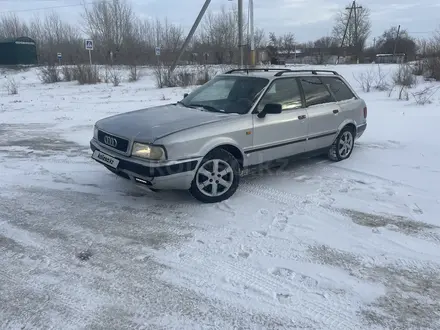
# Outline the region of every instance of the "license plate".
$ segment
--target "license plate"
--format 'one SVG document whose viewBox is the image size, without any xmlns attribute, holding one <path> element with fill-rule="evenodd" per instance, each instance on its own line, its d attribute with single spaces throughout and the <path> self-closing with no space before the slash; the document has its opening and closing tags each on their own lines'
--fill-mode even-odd
<svg viewBox="0 0 440 330">
<path fill-rule="evenodd" d="M 95 150 L 92 156 L 92 158 L 102 163 L 112 167 L 116 169 L 119 163 L 119 160 L 101 152 L 97 150 Z"/>
</svg>

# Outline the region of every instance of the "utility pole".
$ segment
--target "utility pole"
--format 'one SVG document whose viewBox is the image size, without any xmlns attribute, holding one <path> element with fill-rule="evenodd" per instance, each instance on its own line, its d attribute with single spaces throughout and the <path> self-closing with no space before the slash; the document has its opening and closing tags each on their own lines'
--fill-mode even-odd
<svg viewBox="0 0 440 330">
<path fill-rule="evenodd" d="M 356 1 L 353 1 L 352 8 L 352 9 L 354 12 L 354 30 L 355 28 L 354 37 L 354 44 L 356 55 L 357 64 L 359 64 L 359 58 L 360 50 L 359 33 L 358 34 L 359 27 L 358 14 L 357 10 L 359 9 L 363 9 L 363 7 L 362 6 L 358 6 L 356 5 Z"/>
<path fill-rule="evenodd" d="M 243 65 L 244 61 L 243 62 L 244 57 L 243 46 L 243 0 L 238 0 L 238 41 L 240 52 L 240 66 L 242 69 Z"/>
<path fill-rule="evenodd" d="M 254 67 L 256 63 L 255 55 L 255 40 L 254 21 L 254 5 L 253 0 L 249 0 L 249 4 L 250 10 L 249 8 L 250 24 L 250 34 L 251 60 L 251 67 Z"/>
<path fill-rule="evenodd" d="M 185 51 L 185 50 L 193 36 L 204 15 L 210 4 L 211 0 L 206 0 L 195 21 L 180 51 L 178 56 L 174 61 L 171 66 L 169 72 L 172 73 L 176 67 L 178 62 Z"/>
<path fill-rule="evenodd" d="M 358 29 L 358 20 L 357 9 L 361 9 L 364 7 L 360 6 L 357 6 L 355 1 L 354 0 L 351 7 L 346 7 L 346 10 L 350 10 L 349 15 L 346 25 L 343 38 L 342 40 L 341 47 L 342 48 L 349 28 L 351 21 L 352 14 L 354 11 L 354 46 L 353 44 L 356 54 L 357 63 L 359 63 L 360 43 L 359 44 Z M 339 61 L 339 55 L 338 57 L 338 63 Z M 350 42 L 349 45 L 350 47 Z"/>
<path fill-rule="evenodd" d="M 355 27 L 355 44 L 356 60 L 357 64 L 359 64 L 359 59 L 358 46 L 359 44 L 358 39 L 359 41 L 358 34 L 358 24 L 357 13 L 357 9 L 355 1 L 353 1 L 354 16 L 355 22 L 354 21 Z"/>
<path fill-rule="evenodd" d="M 398 27 L 396 36 L 394 45 L 393 54 L 393 61 L 395 58 L 396 52 L 398 40 L 400 32 L 400 24 Z"/>
<path fill-rule="evenodd" d="M 351 19 L 352 12 L 353 8 L 353 4 L 350 8 L 347 7 L 346 10 L 350 10 L 347 22 L 345 28 L 343 37 L 341 43 L 340 49 L 342 50 L 344 45 L 345 40 L 348 30 Z M 339 64 L 340 53 L 339 55 L 338 53 L 337 64 Z M 354 5 L 354 2 L 353 3 Z"/>
</svg>

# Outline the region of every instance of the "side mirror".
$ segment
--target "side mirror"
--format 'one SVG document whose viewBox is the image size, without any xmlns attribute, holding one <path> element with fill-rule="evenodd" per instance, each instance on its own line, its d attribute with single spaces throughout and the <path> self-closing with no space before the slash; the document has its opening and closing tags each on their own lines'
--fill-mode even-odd
<svg viewBox="0 0 440 330">
<path fill-rule="evenodd" d="M 184 93 L 184 96 L 182 97 L 186 98 L 189 94 L 188 93 Z"/>
<path fill-rule="evenodd" d="M 278 114 L 282 113 L 282 105 L 280 104 L 266 104 L 262 111 L 257 114 L 258 118 L 263 118 L 267 115 L 265 114 Z"/>
</svg>

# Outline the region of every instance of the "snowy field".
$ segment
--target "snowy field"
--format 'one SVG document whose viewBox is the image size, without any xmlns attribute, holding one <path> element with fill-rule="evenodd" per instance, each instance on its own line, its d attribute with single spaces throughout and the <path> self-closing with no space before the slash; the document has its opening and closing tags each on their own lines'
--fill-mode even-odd
<svg viewBox="0 0 440 330">
<path fill-rule="evenodd" d="M 300 161 L 268 176 L 253 175 L 244 179 L 238 192 L 228 201 L 215 205 L 200 204 L 184 192 L 147 192 L 139 190 L 92 160 L 88 146 L 94 122 L 103 117 L 140 108 L 177 101 L 192 88 L 157 89 L 150 71 L 146 70 L 141 80 L 135 83 L 122 82 L 118 88 L 106 83 L 81 87 L 74 82 L 43 85 L 33 69 L 1 75 L 0 83 L 0 329 L 7 329 L 344 329 L 440 329 L 440 147 L 438 125 L 440 118 L 440 92 L 432 97 L 432 104 L 420 106 L 413 101 L 398 101 L 396 93 L 388 97 L 386 92 L 359 93 L 368 103 L 368 127 L 349 160 L 333 164 L 324 157 Z M 353 75 L 369 70 L 370 65 L 342 66 L 325 68 L 338 70 L 359 90 Z M 19 95 L 8 95 L 5 86 L 9 74 L 19 83 Z M 396 66 L 383 64 L 382 70 L 390 75 Z M 422 81 L 415 89 L 423 89 Z"/>
</svg>

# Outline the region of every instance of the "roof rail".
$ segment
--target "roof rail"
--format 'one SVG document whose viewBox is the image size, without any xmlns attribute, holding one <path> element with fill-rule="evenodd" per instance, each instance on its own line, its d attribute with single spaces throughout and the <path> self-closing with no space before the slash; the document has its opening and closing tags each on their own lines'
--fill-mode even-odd
<svg viewBox="0 0 440 330">
<path fill-rule="evenodd" d="M 233 69 L 226 72 L 224 73 L 226 74 L 230 74 L 234 72 L 244 72 L 248 73 L 252 71 L 263 71 L 267 72 L 272 71 L 281 71 L 279 72 L 286 71 L 291 71 L 290 69 L 276 68 L 239 68 L 237 69 Z"/>
<path fill-rule="evenodd" d="M 285 73 L 289 73 L 304 72 L 310 72 L 315 75 L 316 75 L 321 72 L 322 73 L 331 73 L 335 75 L 339 75 L 336 71 L 330 70 L 316 70 L 312 69 L 308 70 L 296 70 L 286 69 L 275 74 L 276 77 L 281 76 Z"/>
</svg>

